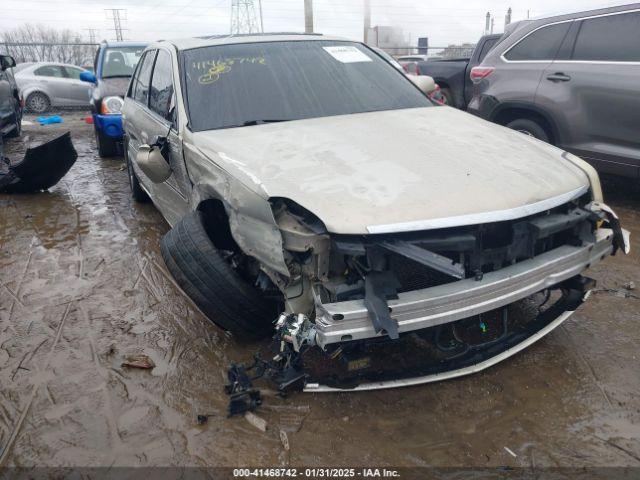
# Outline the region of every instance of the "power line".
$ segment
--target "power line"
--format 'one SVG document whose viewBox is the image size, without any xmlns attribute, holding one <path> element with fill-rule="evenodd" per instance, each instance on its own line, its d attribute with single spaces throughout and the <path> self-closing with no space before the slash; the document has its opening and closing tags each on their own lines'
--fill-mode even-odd
<svg viewBox="0 0 640 480">
<path fill-rule="evenodd" d="M 114 8 L 112 9 L 105 9 L 105 12 L 107 12 L 107 18 L 113 20 L 114 26 L 113 30 L 115 31 L 117 41 L 123 41 L 123 31 L 120 12 L 124 12 L 126 17 L 127 9 L 120 9 Z M 110 17 L 108 12 L 112 12 Z"/>
<path fill-rule="evenodd" d="M 88 29 L 83 29 L 88 32 L 89 39 L 89 43 L 94 44 L 96 43 L 96 29 L 90 28 L 86 28 Z"/>
</svg>

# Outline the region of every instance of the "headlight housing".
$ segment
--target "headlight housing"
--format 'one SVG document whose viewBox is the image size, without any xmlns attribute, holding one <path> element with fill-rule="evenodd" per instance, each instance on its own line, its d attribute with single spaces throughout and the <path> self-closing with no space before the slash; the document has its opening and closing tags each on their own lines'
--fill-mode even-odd
<svg viewBox="0 0 640 480">
<path fill-rule="evenodd" d="M 571 162 L 582 170 L 588 177 L 590 182 L 593 200 L 597 202 L 603 202 L 603 194 L 599 176 L 595 168 L 579 157 L 568 152 L 564 152 L 563 157 Z"/>
<path fill-rule="evenodd" d="M 117 114 L 121 114 L 122 109 L 124 102 L 122 98 L 117 96 L 110 96 L 104 98 L 101 103 L 101 113 L 106 115 Z"/>
</svg>

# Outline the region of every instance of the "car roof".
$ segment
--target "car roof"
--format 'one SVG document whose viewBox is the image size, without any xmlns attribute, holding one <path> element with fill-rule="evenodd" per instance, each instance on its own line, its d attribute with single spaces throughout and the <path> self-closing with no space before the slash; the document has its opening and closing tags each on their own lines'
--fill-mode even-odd
<svg viewBox="0 0 640 480">
<path fill-rule="evenodd" d="M 254 34 L 216 35 L 199 37 L 168 40 L 162 40 L 149 46 L 157 46 L 167 44 L 172 45 L 179 50 L 186 50 L 196 48 L 231 44 L 248 43 L 259 43 L 289 41 L 317 41 L 321 40 L 340 41 L 352 41 L 344 38 L 327 36 L 319 34 L 289 33 L 270 33 L 268 34 Z"/>
<path fill-rule="evenodd" d="M 634 3 L 632 4 L 618 5 L 595 9 L 576 11 L 574 10 L 570 11 L 558 12 L 551 15 L 546 15 L 521 22 L 529 24 L 532 23 L 548 23 L 576 18 L 580 18 L 590 16 L 595 16 L 610 13 L 624 12 L 624 11 L 640 9 L 640 3 Z"/>
<path fill-rule="evenodd" d="M 145 47 L 152 42 L 134 41 L 122 41 L 118 42 L 108 41 L 103 41 L 101 45 L 108 47 L 106 48 L 115 47 Z"/>
<path fill-rule="evenodd" d="M 82 69 L 82 67 L 73 64 L 69 64 L 58 62 L 49 62 L 43 61 L 45 62 L 25 62 L 17 65 L 25 65 L 24 69 L 25 68 L 31 68 L 51 65 L 52 66 L 56 66 L 73 67 Z"/>
</svg>

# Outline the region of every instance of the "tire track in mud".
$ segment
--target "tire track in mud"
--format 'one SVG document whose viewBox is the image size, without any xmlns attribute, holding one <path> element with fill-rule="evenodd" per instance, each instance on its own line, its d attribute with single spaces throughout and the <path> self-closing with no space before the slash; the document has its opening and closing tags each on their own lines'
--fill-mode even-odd
<svg viewBox="0 0 640 480">
<path fill-rule="evenodd" d="M 33 385 L 28 400 L 21 413 L 16 424 L 14 426 L 10 436 L 6 444 L 0 453 L 0 468 L 3 467 L 20 432 L 20 430 L 32 404 L 38 389 L 47 381 L 43 378 L 39 378 Z M 48 368 L 61 336 L 66 320 L 67 320 L 72 303 L 68 303 L 66 307 L 58 326 L 57 332 L 48 356 L 46 362 L 40 370 L 44 373 Z"/>
</svg>

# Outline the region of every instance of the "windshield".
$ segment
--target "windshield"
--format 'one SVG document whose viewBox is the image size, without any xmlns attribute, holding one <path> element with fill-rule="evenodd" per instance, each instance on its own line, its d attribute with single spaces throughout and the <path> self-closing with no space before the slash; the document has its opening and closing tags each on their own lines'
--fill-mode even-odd
<svg viewBox="0 0 640 480">
<path fill-rule="evenodd" d="M 145 47 L 143 46 L 137 46 L 133 47 L 110 47 L 106 49 L 103 60 L 101 78 L 122 77 L 131 77 Z"/>
<path fill-rule="evenodd" d="M 251 43 L 206 47 L 184 51 L 183 65 L 190 122 L 193 131 L 200 131 L 263 123 L 366 112 L 432 106 L 431 102 L 400 72 L 366 47 L 358 43 L 329 41 L 291 41 Z"/>
</svg>

